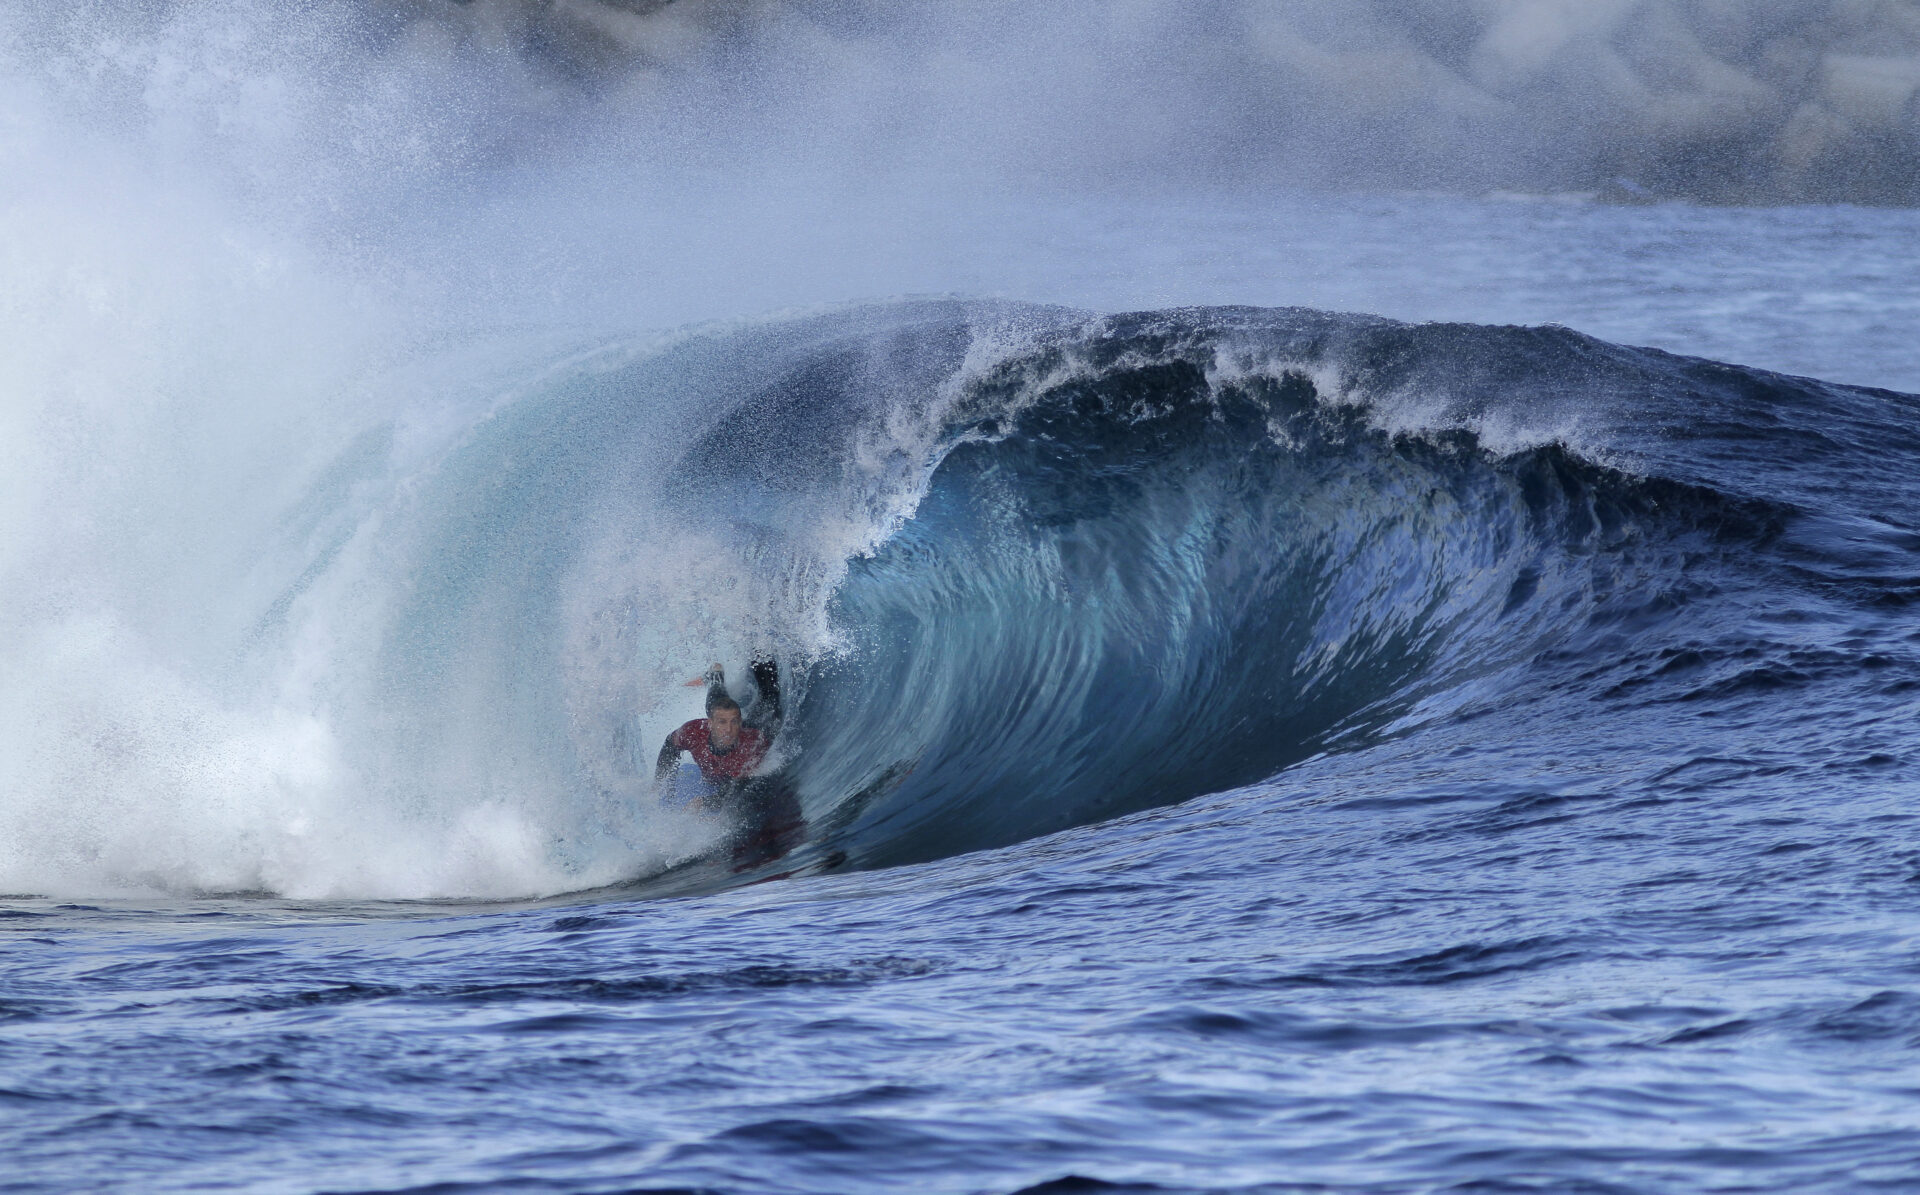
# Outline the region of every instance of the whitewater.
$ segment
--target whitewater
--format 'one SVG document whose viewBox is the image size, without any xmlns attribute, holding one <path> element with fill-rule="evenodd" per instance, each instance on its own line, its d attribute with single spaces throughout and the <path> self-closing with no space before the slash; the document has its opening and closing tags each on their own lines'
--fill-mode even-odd
<svg viewBox="0 0 1920 1195">
<path fill-rule="evenodd" d="M 909 13 L 881 3 L 404 4 L 311 11 L 216 3 L 22 8 L 0 21 L 0 1191 L 1559 1192 L 1906 1190 L 1920 1182 L 1920 619 L 1920 207 L 1899 206 L 1920 36 L 1908 6 L 1781 5 L 1741 25 L 1709 5 L 1208 5 L 1038 3 Z M 751 827 L 668 798 L 653 759 L 719 660 L 751 717 L 750 661 L 778 661 L 786 710 L 763 783 L 799 808 L 805 829 L 750 853 Z"/>
</svg>

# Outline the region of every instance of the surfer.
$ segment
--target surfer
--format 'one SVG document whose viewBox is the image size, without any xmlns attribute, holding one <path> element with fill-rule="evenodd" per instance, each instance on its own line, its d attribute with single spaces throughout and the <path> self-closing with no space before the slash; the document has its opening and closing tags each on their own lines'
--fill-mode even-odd
<svg viewBox="0 0 1920 1195">
<path fill-rule="evenodd" d="M 736 871 L 786 855 L 804 836 L 806 825 L 795 793 L 782 775 L 756 777 L 755 773 L 766 756 L 782 715 L 777 665 L 770 659 L 755 659 L 751 665 L 757 694 L 752 725 L 746 722 L 740 705 L 727 691 L 723 669 L 717 663 L 689 685 L 707 684 L 706 718 L 690 720 L 667 736 L 656 763 L 656 779 L 665 784 L 679 768 L 682 752 L 691 755 L 703 779 L 713 788 L 703 807 L 726 812 L 735 824 L 728 848 Z"/>
<path fill-rule="evenodd" d="M 711 784 L 722 785 L 746 779 L 765 758 L 768 744 L 760 729 L 744 725 L 741 707 L 725 690 L 721 680 L 710 687 L 706 701 L 706 717 L 688 721 L 667 736 L 656 763 L 656 779 L 665 780 L 679 768 L 681 752 L 690 753 L 704 780 Z"/>
</svg>

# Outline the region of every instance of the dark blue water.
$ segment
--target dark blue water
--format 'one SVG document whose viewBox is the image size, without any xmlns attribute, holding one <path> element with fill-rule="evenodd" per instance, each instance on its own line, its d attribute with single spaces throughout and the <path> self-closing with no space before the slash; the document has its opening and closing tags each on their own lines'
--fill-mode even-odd
<svg viewBox="0 0 1920 1195">
<path fill-rule="evenodd" d="M 537 1191 L 1856 1191 L 1920 1186 L 1920 489 L 1919 399 L 1613 345 L 1572 333 L 1229 307 L 1102 317 L 1000 304 L 888 304 L 564 356 L 433 453 L 373 434 L 305 497 L 248 650 L 278 660 L 368 589 L 385 595 L 333 693 L 355 780 L 199 827 L 209 846 L 162 876 L 117 864 L 110 830 L 64 847 L 74 886 L 144 883 L 175 893 L 116 900 L 7 897 L 0 934 L 0 1190 Z M 771 860 L 729 850 L 730 827 L 659 809 L 644 774 L 688 667 L 733 649 L 777 654 L 791 702 L 776 771 L 807 813 L 807 836 Z M 417 901 L 393 900 L 392 859 L 415 859 Z"/>
</svg>

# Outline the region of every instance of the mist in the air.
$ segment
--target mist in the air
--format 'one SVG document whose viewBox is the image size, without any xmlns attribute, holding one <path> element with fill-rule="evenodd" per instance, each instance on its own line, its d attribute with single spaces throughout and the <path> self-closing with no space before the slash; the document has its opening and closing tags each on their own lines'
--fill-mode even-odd
<svg viewBox="0 0 1920 1195">
<path fill-rule="evenodd" d="M 418 1 L 390 29 L 396 54 L 502 53 L 551 88 L 529 104 L 551 117 L 601 101 L 642 129 L 671 130 L 687 138 L 652 143 L 667 158 L 722 167 L 746 146 L 774 159 L 868 177 L 923 170 L 954 180 L 1181 186 L 1230 180 L 1301 186 L 1606 190 L 1621 197 L 1678 196 L 1713 202 L 1915 202 L 1920 189 L 1920 6 L 1901 0 L 1211 0 L 1049 0 L 923 6 L 856 0 L 769 3 L 752 0 L 576 0 L 551 6 L 492 0 L 463 5 Z"/>
</svg>

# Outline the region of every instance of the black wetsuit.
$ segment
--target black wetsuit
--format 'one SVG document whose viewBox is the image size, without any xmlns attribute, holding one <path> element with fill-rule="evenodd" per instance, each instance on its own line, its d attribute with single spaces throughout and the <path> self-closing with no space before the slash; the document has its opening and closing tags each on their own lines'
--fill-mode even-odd
<svg viewBox="0 0 1920 1195">
<path fill-rule="evenodd" d="M 754 707 L 754 724 L 777 728 L 783 717 L 779 676 L 777 663 L 770 658 L 755 658 L 750 665 L 750 672 L 759 698 Z"/>
</svg>

